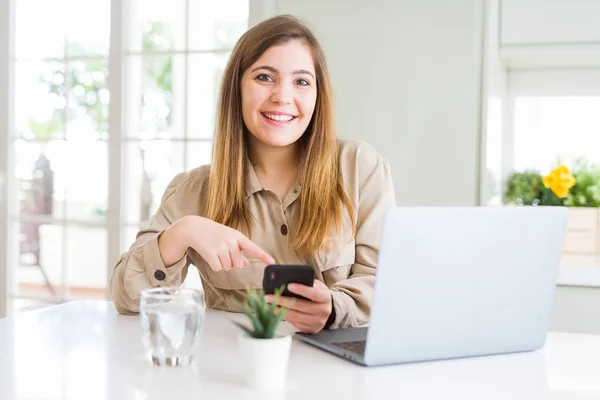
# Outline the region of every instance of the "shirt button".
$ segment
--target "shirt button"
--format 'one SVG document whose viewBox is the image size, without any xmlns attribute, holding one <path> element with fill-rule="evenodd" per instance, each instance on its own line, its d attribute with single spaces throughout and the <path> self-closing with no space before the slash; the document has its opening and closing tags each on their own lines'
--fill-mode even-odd
<svg viewBox="0 0 600 400">
<path fill-rule="evenodd" d="M 283 235 L 287 235 L 288 233 L 288 229 L 287 225 L 283 224 L 280 229 L 282 234 Z"/>
<path fill-rule="evenodd" d="M 166 275 L 164 271 L 160 270 L 156 270 L 154 274 L 154 276 L 157 280 L 162 281 L 166 278 Z"/>
</svg>

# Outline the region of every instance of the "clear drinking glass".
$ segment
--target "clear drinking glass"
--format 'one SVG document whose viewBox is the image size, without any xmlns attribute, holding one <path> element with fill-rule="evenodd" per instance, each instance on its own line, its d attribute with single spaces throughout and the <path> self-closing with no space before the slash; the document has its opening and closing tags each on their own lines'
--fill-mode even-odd
<svg viewBox="0 0 600 400">
<path fill-rule="evenodd" d="M 187 365 L 191 363 L 198 352 L 205 314 L 205 310 L 202 292 L 193 288 L 175 287 L 165 287 L 148 289 L 141 291 L 140 306 L 140 316 L 142 332 L 142 342 L 154 365 L 164 366 L 170 366 Z"/>
</svg>

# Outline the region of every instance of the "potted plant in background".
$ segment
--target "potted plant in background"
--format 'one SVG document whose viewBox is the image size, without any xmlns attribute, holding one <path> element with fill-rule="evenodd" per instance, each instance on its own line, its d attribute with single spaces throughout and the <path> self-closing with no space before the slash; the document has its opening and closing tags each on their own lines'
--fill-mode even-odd
<svg viewBox="0 0 600 400">
<path fill-rule="evenodd" d="M 244 313 L 251 322 L 251 328 L 237 322 L 236 323 L 242 330 L 239 341 L 242 361 L 242 370 L 246 380 L 246 384 L 257 389 L 272 390 L 282 389 L 285 385 L 291 344 L 291 334 L 278 334 L 277 329 L 289 309 L 277 305 L 277 301 L 284 289 L 283 285 L 276 290 L 272 304 L 267 303 L 264 292 L 248 289 L 249 301 L 244 303 Z"/>
<path fill-rule="evenodd" d="M 564 205 L 569 207 L 569 212 L 568 229 L 565 244 L 565 253 L 578 254 L 600 254 L 600 167 L 582 159 L 576 162 L 573 174 L 575 182 L 574 186 L 570 189 L 567 197 L 565 198 Z"/>
<path fill-rule="evenodd" d="M 568 207 L 568 225 L 563 252 L 569 254 L 596 254 L 600 252 L 600 167 L 582 158 L 575 162 L 572 172 L 566 165 L 560 163 L 546 175 L 542 176 L 538 171 L 530 170 L 513 172 L 507 179 L 504 199 L 506 203 L 519 205 L 562 206 Z"/>
<path fill-rule="evenodd" d="M 510 204 L 525 205 L 539 205 L 541 194 L 543 190 L 543 186 L 542 177 L 540 173 L 534 170 L 526 170 L 521 172 L 517 171 L 510 174 L 506 181 L 506 189 L 504 195 L 504 201 Z"/>
</svg>

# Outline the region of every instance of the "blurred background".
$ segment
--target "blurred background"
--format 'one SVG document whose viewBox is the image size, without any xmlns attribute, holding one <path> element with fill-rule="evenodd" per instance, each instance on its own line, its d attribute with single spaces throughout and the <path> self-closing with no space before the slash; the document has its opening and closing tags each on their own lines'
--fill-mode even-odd
<svg viewBox="0 0 600 400">
<path fill-rule="evenodd" d="M 600 171 L 600 41 L 600 2 L 591 0 L 170 0 L 0 0 L 0 312 L 0 316 L 79 298 L 108 299 L 107 284 L 113 266 L 157 208 L 166 185 L 178 173 L 210 162 L 217 93 L 225 64 L 237 39 L 254 23 L 277 14 L 295 14 L 314 30 L 326 51 L 334 87 L 338 136 L 368 141 L 391 162 L 399 205 L 568 206 L 572 210 L 551 325 L 554 330 L 600 333 Z M 541 180 L 562 162 L 578 183 L 561 200 Z M 186 285 L 201 285 L 193 270 Z"/>
<path fill-rule="evenodd" d="M 77 298 L 106 298 L 109 238 L 119 237 L 118 252 L 131 245 L 139 228 L 146 225 L 159 204 L 164 189 L 175 174 L 210 162 L 214 114 L 220 78 L 233 45 L 248 26 L 249 2 L 242 0 L 212 1 L 125 1 L 118 12 L 111 12 L 110 0 L 61 0 L 57 1 L 17 0 L 12 2 L 13 53 L 8 61 L 12 64 L 11 131 L 9 148 L 12 173 L 9 188 L 13 207 L 8 235 L 13 239 L 9 266 L 11 274 L 10 294 L 14 310 Z M 107 217 L 111 195 L 118 204 L 119 226 L 111 225 Z M 110 103 L 116 96 L 121 109 L 111 116 Z M 124 34 L 111 40 L 111 25 Z M 118 136 L 119 149 L 111 145 L 111 135 Z M 111 55 L 111 45 L 119 48 Z"/>
</svg>

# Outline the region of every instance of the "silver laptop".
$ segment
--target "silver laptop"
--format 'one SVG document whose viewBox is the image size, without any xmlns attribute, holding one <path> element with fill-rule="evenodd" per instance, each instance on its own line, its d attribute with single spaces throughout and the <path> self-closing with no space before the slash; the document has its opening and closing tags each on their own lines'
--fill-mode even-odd
<svg viewBox="0 0 600 400">
<path fill-rule="evenodd" d="M 537 350 L 543 347 L 548 329 L 559 265 L 566 231 L 567 211 L 565 207 L 398 207 L 388 211 L 384 218 L 369 326 L 364 328 L 325 330 L 317 334 L 295 333 L 298 339 L 360 364 L 370 366 L 457 358 Z"/>
</svg>

